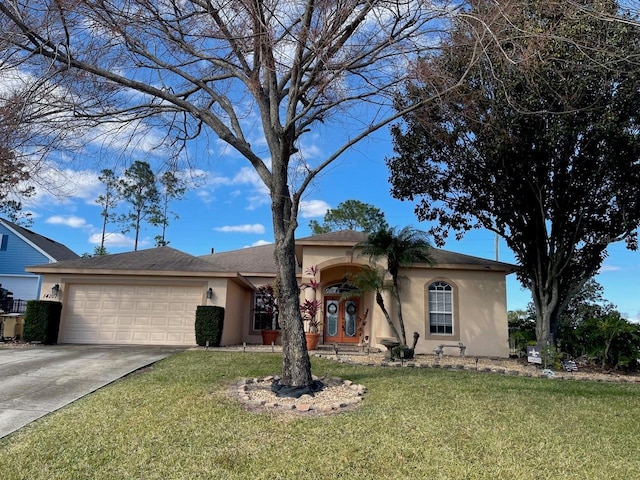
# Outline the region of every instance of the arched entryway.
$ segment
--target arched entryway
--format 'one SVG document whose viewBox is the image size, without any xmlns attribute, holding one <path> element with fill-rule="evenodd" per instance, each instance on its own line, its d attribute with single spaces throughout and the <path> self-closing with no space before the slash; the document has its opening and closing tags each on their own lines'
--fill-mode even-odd
<svg viewBox="0 0 640 480">
<path fill-rule="evenodd" d="M 356 288 L 348 282 L 343 282 L 332 284 L 324 288 L 324 343 L 357 343 L 360 341 L 359 322 L 359 317 L 360 299 Z M 348 299 L 343 298 L 345 293 L 349 294 Z"/>
</svg>

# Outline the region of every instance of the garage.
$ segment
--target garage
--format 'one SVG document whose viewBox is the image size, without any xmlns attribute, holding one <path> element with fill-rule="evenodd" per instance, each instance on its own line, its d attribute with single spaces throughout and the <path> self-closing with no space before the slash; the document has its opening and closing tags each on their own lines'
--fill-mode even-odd
<svg viewBox="0 0 640 480">
<path fill-rule="evenodd" d="M 68 284 L 65 294 L 64 308 L 59 335 L 58 343 L 101 344 L 135 344 L 195 346 L 195 333 L 194 328 L 196 307 L 202 303 L 202 287 L 172 285 L 80 284 Z"/>
</svg>

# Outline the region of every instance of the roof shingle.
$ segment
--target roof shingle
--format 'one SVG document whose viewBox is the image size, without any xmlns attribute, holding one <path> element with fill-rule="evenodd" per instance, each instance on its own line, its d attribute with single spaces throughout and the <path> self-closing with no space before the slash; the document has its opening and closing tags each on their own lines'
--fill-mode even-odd
<svg viewBox="0 0 640 480">
<path fill-rule="evenodd" d="M 57 261 L 61 261 L 80 258 L 77 254 L 64 245 L 60 243 L 38 234 L 30 230 L 4 219 L 0 219 L 0 220 L 5 226 L 24 238 L 39 248 L 47 255 Z"/>
</svg>

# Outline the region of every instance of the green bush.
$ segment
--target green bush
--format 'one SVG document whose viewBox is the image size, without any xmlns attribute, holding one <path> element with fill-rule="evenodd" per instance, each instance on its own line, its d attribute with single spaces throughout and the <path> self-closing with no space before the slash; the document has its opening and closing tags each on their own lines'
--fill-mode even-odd
<svg viewBox="0 0 640 480">
<path fill-rule="evenodd" d="M 24 320 L 23 340 L 29 342 L 41 342 L 45 344 L 56 344 L 57 342 L 62 307 L 62 303 L 56 301 L 38 300 L 31 300 L 27 302 Z"/>
<path fill-rule="evenodd" d="M 209 346 L 216 347 L 220 346 L 223 328 L 225 312 L 224 308 L 219 306 L 197 306 L 196 313 L 195 327 L 196 343 L 200 346 L 206 346 L 208 341 Z"/>
</svg>

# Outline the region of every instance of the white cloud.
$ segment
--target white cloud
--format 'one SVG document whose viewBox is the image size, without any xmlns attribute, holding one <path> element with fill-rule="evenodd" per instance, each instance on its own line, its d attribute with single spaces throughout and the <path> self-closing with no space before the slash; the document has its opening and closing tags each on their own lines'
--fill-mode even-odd
<svg viewBox="0 0 640 480">
<path fill-rule="evenodd" d="M 125 247 L 134 248 L 134 239 L 126 237 L 123 233 L 108 233 L 105 237 L 105 247 Z M 94 245 L 100 245 L 101 241 L 101 233 L 95 233 L 90 236 L 88 242 Z M 140 247 L 140 241 L 139 244 Z"/>
<path fill-rule="evenodd" d="M 30 184 L 34 186 L 36 190 L 36 194 L 25 201 L 25 204 L 32 208 L 36 208 L 40 206 L 53 203 L 69 205 L 75 199 L 80 199 L 89 204 L 93 204 L 98 195 L 100 194 L 101 184 L 98 179 L 98 174 L 88 170 L 77 170 L 65 169 L 61 170 L 49 165 L 41 169 Z"/>
<path fill-rule="evenodd" d="M 82 228 L 87 227 L 91 228 L 92 226 L 88 224 L 85 219 L 75 216 L 71 215 L 67 216 L 60 215 L 56 215 L 49 218 L 44 223 L 55 225 L 62 225 L 67 226 L 73 228 Z"/>
<path fill-rule="evenodd" d="M 599 271 L 599 273 L 611 272 L 620 271 L 622 270 L 622 267 L 614 265 L 602 265 Z"/>
<path fill-rule="evenodd" d="M 249 245 L 251 246 L 246 246 L 242 248 L 247 248 L 271 244 L 274 242 L 270 241 L 263 240 L 259 240 Z"/>
<path fill-rule="evenodd" d="M 325 215 L 330 208 L 329 204 L 324 201 L 320 200 L 310 200 L 308 201 L 301 201 L 299 210 L 301 218 L 307 218 L 320 217 Z"/>
<path fill-rule="evenodd" d="M 241 233 L 262 234 L 266 232 L 265 227 L 261 224 L 245 224 L 243 225 L 228 226 L 218 227 L 214 228 L 214 230 L 225 233 Z"/>
</svg>

